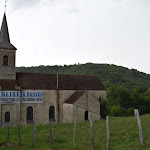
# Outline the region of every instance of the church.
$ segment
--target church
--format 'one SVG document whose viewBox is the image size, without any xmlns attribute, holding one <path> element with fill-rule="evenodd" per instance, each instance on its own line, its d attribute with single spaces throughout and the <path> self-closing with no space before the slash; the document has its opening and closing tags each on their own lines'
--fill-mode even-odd
<svg viewBox="0 0 150 150">
<path fill-rule="evenodd" d="M 1 27 L 0 36 L 0 127 L 9 126 L 14 126 L 19 125 L 24 126 L 32 123 L 34 119 L 36 124 L 48 124 L 50 120 L 52 120 L 57 123 L 62 123 L 71 122 L 75 120 L 79 121 L 83 121 L 88 120 L 91 118 L 94 120 L 100 120 L 100 107 L 99 98 L 106 99 L 106 89 L 102 83 L 97 76 L 89 75 L 81 75 L 59 74 L 53 74 L 31 73 L 24 73 L 16 72 L 15 66 L 16 58 L 16 52 L 17 48 L 11 44 L 10 40 L 6 14 L 4 14 Z"/>
</svg>

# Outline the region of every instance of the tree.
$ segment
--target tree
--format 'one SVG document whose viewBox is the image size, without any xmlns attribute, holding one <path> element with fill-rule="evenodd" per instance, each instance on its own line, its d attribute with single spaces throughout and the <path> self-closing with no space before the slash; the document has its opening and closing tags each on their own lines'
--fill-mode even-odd
<svg viewBox="0 0 150 150">
<path fill-rule="evenodd" d="M 108 88 L 107 93 L 108 100 L 108 104 L 112 106 L 113 105 L 120 105 L 122 107 L 127 108 L 131 107 L 132 103 L 130 96 L 130 95 L 127 89 L 121 86 L 113 85 L 112 87 Z"/>
<path fill-rule="evenodd" d="M 100 104 L 100 114 L 103 119 L 106 119 L 107 113 L 107 104 L 106 100 L 103 100 L 100 96 L 99 100 Z"/>
</svg>

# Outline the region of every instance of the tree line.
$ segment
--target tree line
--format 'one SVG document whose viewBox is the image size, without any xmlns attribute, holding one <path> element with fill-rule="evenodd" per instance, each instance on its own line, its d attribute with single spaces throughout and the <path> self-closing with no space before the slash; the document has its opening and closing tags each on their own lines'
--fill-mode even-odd
<svg viewBox="0 0 150 150">
<path fill-rule="evenodd" d="M 138 109 L 140 113 L 141 114 L 145 114 L 150 113 L 150 88 L 149 88 L 145 91 L 140 90 L 140 88 L 135 88 L 131 91 L 129 92 L 125 87 L 116 85 L 112 85 L 112 86 L 108 88 L 107 93 L 107 107 L 108 113 L 114 116 L 124 116 L 129 115 L 129 116 L 134 114 L 134 109 Z"/>
</svg>

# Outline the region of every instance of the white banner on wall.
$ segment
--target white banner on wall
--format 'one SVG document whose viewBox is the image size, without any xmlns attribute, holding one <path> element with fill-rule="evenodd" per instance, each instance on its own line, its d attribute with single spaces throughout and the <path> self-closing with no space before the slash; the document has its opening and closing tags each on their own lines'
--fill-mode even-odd
<svg viewBox="0 0 150 150">
<path fill-rule="evenodd" d="M 9 104 L 16 103 L 20 103 L 20 91 L 0 91 L 0 104 Z"/>
<path fill-rule="evenodd" d="M 22 103 L 43 103 L 43 91 L 23 91 L 22 94 Z"/>
</svg>

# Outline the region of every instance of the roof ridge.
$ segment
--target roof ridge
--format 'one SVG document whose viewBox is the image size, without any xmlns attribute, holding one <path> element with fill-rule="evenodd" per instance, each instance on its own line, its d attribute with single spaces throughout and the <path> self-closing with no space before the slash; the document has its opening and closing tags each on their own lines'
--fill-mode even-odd
<svg viewBox="0 0 150 150">
<path fill-rule="evenodd" d="M 70 74 L 56 73 L 42 73 L 28 72 L 17 72 L 15 73 L 24 74 L 45 74 L 49 75 L 47 74 L 51 75 L 49 74 L 58 75 L 56 74 L 60 75 L 64 75 L 75 76 L 89 76 L 98 77 L 96 75 L 92 75 L 82 74 Z"/>
</svg>

